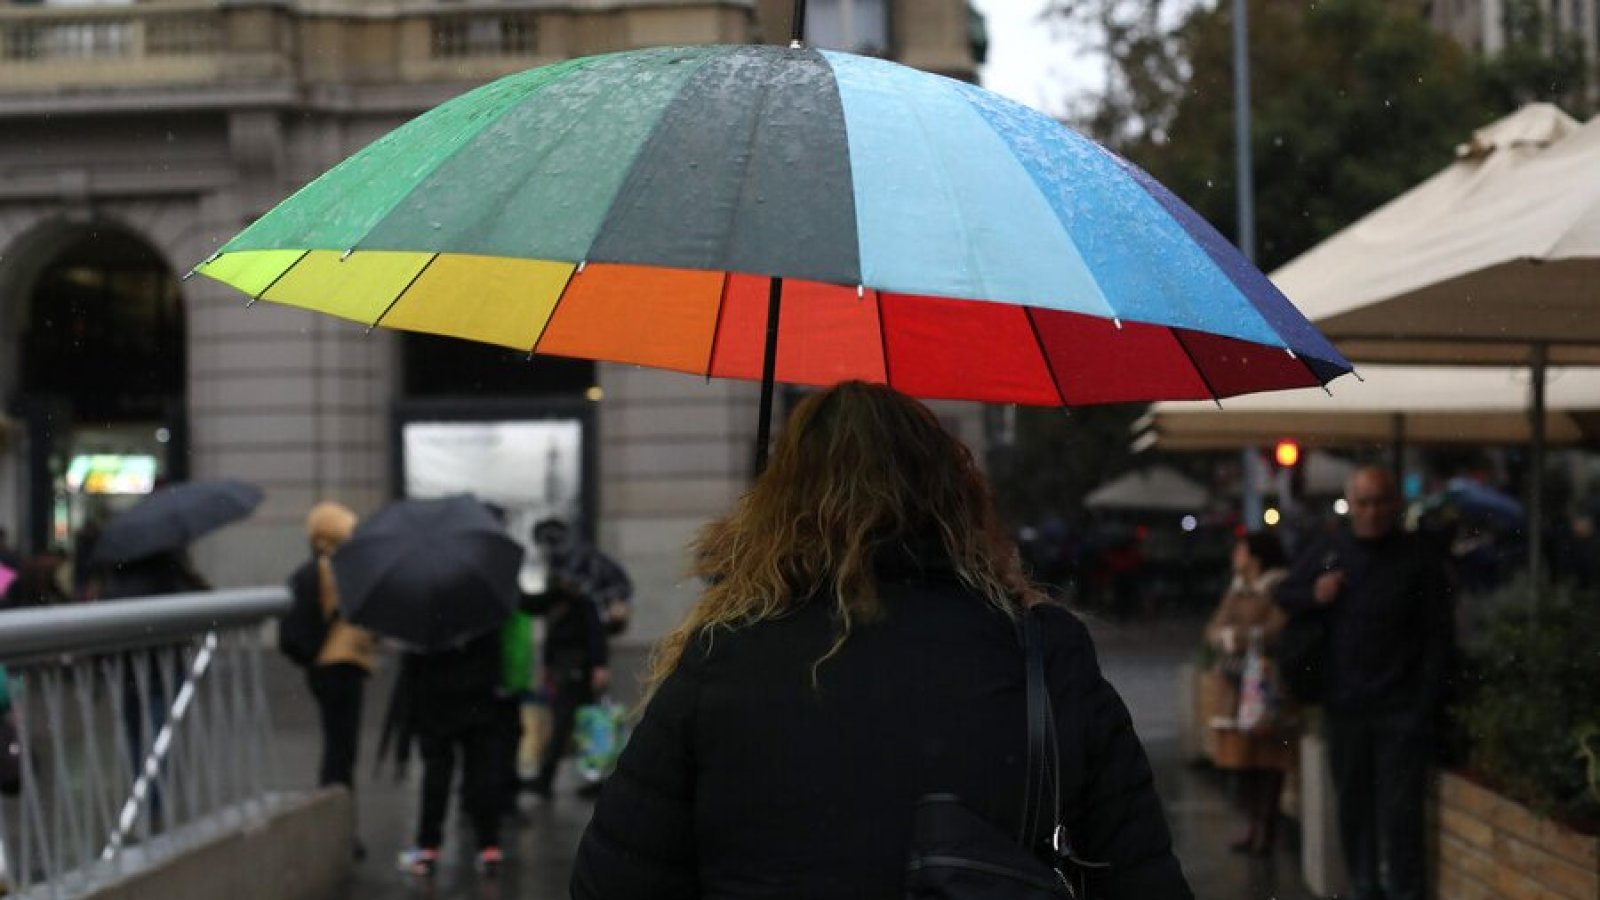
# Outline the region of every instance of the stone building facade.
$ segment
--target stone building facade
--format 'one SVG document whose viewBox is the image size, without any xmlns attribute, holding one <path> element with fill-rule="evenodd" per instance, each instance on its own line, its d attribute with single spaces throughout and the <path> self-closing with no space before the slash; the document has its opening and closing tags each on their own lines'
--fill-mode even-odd
<svg viewBox="0 0 1600 900">
<path fill-rule="evenodd" d="M 749 481 L 756 387 L 613 365 L 561 369 L 527 395 L 476 396 L 472 384 L 419 397 L 408 338 L 266 303 L 245 309 L 243 297 L 204 278 L 177 278 L 284 196 L 385 132 L 445 99 L 499 75 L 575 56 L 656 45 L 786 40 L 791 0 L 146 0 L 111 4 L 0 4 L 0 412 L 0 526 L 26 547 L 72 539 L 84 460 L 156 457 L 165 477 L 234 477 L 262 485 L 268 498 L 255 516 L 196 545 L 196 562 L 221 585 L 278 582 L 305 550 L 299 523 L 311 502 L 330 497 L 369 511 L 396 494 L 396 422 L 408 406 L 493 417 L 498 409 L 577 411 L 591 426 L 589 516 L 599 543 L 625 561 L 639 581 L 641 639 L 659 633 L 691 599 L 681 576 L 683 544 L 702 522 L 727 506 Z M 855 0 L 853 33 L 888 35 L 882 52 L 912 64 L 970 80 L 975 73 L 964 0 Z M 981 442 L 981 412 L 971 405 L 951 405 L 948 420 L 973 442 Z M 820 22 L 838 14 L 840 0 L 813 0 Z"/>
<path fill-rule="evenodd" d="M 1506 26 L 1507 4 L 1515 0 L 1427 0 L 1421 4 L 1425 15 L 1433 26 L 1473 52 L 1493 55 L 1503 49 L 1507 41 Z M 1551 33 L 1576 37 L 1583 45 L 1590 62 L 1600 59 L 1600 0 L 1535 0 Z"/>
</svg>

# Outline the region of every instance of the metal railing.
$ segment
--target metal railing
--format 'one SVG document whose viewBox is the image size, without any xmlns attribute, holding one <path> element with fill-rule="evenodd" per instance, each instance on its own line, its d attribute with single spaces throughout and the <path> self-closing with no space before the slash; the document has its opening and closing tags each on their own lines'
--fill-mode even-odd
<svg viewBox="0 0 1600 900">
<path fill-rule="evenodd" d="M 227 829 L 238 829 L 261 815 L 270 803 L 266 788 L 272 731 L 262 666 L 262 623 L 288 610 L 287 590 L 276 587 L 209 592 L 0 612 L 0 666 L 5 667 L 21 778 L 16 796 L 0 797 L 0 892 L 55 900 L 84 894 Z"/>
</svg>

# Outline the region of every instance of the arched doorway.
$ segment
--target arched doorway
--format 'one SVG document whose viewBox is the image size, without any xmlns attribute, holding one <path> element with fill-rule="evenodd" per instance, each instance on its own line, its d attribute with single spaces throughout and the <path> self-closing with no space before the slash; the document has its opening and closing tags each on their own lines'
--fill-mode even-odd
<svg viewBox="0 0 1600 900">
<path fill-rule="evenodd" d="M 14 305 L 11 329 L 17 352 L 7 403 L 26 431 L 26 533 L 33 548 L 72 545 L 83 526 L 131 504 L 160 481 L 187 476 L 186 333 L 180 285 L 162 256 L 133 232 L 114 224 L 56 222 L 42 227 L 12 248 L 24 261 L 5 278 L 6 302 Z"/>
</svg>

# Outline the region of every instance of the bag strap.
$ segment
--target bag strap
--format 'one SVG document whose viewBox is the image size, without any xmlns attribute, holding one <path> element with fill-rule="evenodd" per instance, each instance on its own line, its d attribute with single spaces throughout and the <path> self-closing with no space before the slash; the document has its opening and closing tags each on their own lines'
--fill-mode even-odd
<svg viewBox="0 0 1600 900">
<path fill-rule="evenodd" d="M 1060 832 L 1060 803 L 1059 750 L 1055 737 L 1055 725 L 1051 701 L 1045 681 L 1042 644 L 1037 622 L 1031 610 L 1024 607 L 1020 616 L 1026 680 L 1026 710 L 1028 734 L 1022 819 L 1019 841 L 1026 847 L 1033 847 L 1048 816 L 1053 843 Z"/>
<path fill-rule="evenodd" d="M 1085 896 L 1087 870 L 1111 868 L 1109 862 L 1084 860 L 1077 855 L 1061 817 L 1060 752 L 1055 719 L 1045 678 L 1041 635 L 1032 609 L 1024 608 L 1021 617 L 1021 629 L 1026 671 L 1026 698 L 1028 725 L 1027 781 L 1023 804 L 1023 824 L 1019 842 L 1031 851 L 1035 849 L 1041 825 L 1047 822 L 1050 826 L 1048 846 L 1052 855 L 1052 865 L 1065 880 L 1064 867 L 1075 871 L 1078 882 L 1075 888 L 1069 881 L 1066 886 L 1073 897 Z"/>
</svg>

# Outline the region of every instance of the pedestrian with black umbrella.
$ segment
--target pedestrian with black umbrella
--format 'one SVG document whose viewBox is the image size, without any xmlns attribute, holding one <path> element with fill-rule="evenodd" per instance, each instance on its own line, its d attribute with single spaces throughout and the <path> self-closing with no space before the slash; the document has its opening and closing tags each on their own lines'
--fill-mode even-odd
<svg viewBox="0 0 1600 900">
<path fill-rule="evenodd" d="M 250 515 L 264 498 L 260 488 L 238 481 L 220 480 L 177 483 L 163 486 L 111 519 L 93 544 L 92 561 L 104 584 L 99 598 L 109 601 L 202 591 L 211 586 L 193 567 L 187 552 L 189 544 L 200 537 Z M 153 752 L 154 739 L 167 722 L 170 697 L 175 696 L 185 675 L 181 650 L 175 647 L 168 653 L 128 654 L 123 676 L 124 722 L 132 764 L 138 772 Z M 161 816 L 162 801 L 158 786 L 150 793 L 149 808 L 152 816 Z"/>
<path fill-rule="evenodd" d="M 467 495 L 434 500 L 411 500 L 392 504 L 367 519 L 331 558 L 343 612 L 347 621 L 403 643 L 407 648 L 386 728 L 399 728 L 401 757 L 413 738 L 423 762 L 421 809 L 415 846 L 399 854 L 400 867 L 417 876 L 432 877 L 438 867 L 455 768 L 460 763 L 464 806 L 473 825 L 478 870 L 492 877 L 500 868 L 500 727 L 501 636 L 498 629 L 521 601 L 517 580 L 524 553 L 483 503 Z"/>
</svg>

